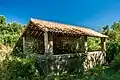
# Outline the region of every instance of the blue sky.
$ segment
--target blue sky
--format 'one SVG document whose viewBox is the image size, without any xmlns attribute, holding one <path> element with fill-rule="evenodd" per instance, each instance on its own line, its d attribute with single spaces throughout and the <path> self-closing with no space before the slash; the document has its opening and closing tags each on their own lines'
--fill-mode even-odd
<svg viewBox="0 0 120 80">
<path fill-rule="evenodd" d="M 118 21 L 120 20 L 120 0 L 0 0 L 0 15 L 5 15 L 8 21 L 10 22 L 15 21 L 19 22 L 23 24 L 27 24 L 29 22 L 30 18 L 36 18 L 46 20 L 55 21 L 68 24 L 79 25 L 86 26 L 88 27 L 96 30 L 99 27 L 101 27 L 108 24 L 111 25 L 113 22 Z"/>
</svg>

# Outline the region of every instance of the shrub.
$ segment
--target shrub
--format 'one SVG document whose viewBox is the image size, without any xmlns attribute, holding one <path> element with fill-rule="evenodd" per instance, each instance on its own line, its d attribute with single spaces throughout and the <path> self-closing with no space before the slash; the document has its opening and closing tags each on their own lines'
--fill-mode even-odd
<svg viewBox="0 0 120 80">
<path fill-rule="evenodd" d="M 120 69 L 120 55 L 118 55 L 112 62 L 110 67 L 116 71 L 119 71 Z"/>
<path fill-rule="evenodd" d="M 118 43 L 113 43 L 109 42 L 108 44 L 107 42 L 107 53 L 106 51 L 107 55 L 107 58 L 106 58 L 108 62 L 109 63 L 115 59 L 120 53 L 120 44 Z"/>
<path fill-rule="evenodd" d="M 32 59 L 27 59 L 12 57 L 10 57 L 6 59 L 2 62 L 1 61 L 0 68 L 0 79 L 5 80 L 39 80 L 40 78 L 39 73 L 35 67 L 34 64 L 34 60 Z"/>
</svg>

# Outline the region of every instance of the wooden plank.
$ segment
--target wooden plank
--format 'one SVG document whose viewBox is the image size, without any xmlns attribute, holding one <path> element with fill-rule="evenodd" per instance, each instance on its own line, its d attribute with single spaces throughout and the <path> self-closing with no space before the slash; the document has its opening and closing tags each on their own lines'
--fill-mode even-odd
<svg viewBox="0 0 120 80">
<path fill-rule="evenodd" d="M 34 35 L 36 36 L 38 33 L 38 31 L 36 31 Z"/>
<path fill-rule="evenodd" d="M 30 35 L 34 35 L 34 31 L 33 30 L 30 34 Z"/>
<path fill-rule="evenodd" d="M 43 32 L 39 32 L 37 36 L 39 37 L 42 33 Z"/>
</svg>

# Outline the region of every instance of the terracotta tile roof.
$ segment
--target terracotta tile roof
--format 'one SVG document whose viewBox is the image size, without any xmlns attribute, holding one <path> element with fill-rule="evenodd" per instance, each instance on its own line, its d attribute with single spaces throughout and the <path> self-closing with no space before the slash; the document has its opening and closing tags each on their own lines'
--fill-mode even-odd
<svg viewBox="0 0 120 80">
<path fill-rule="evenodd" d="M 54 32 L 57 33 L 57 32 L 60 33 L 65 33 L 74 34 L 87 36 L 98 37 L 109 37 L 107 36 L 102 34 L 90 29 L 77 26 L 73 26 L 71 25 L 58 23 L 49 21 L 40 20 L 31 18 L 30 23 L 34 24 L 36 26 L 40 29 L 44 31 Z"/>
</svg>

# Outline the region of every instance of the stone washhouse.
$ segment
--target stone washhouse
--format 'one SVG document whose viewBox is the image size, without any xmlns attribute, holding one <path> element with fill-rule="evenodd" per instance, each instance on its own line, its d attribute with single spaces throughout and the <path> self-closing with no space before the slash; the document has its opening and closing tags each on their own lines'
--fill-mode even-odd
<svg viewBox="0 0 120 80">
<path fill-rule="evenodd" d="M 79 69 L 83 70 L 91 68 L 96 65 L 99 64 L 103 64 L 105 63 L 105 59 L 106 53 L 105 54 L 106 49 L 105 38 L 106 40 L 107 36 L 90 29 L 77 26 L 67 25 L 69 24 L 63 24 L 55 22 L 46 21 L 42 20 L 34 19 L 31 18 L 30 22 L 28 24 L 25 28 L 19 39 L 16 44 L 16 45 L 13 50 L 14 55 L 21 56 L 29 55 L 36 56 L 37 63 L 36 63 L 38 68 L 40 72 L 44 73 L 44 74 L 52 71 L 57 72 L 71 72 L 77 69 Z M 96 37 L 101 39 L 101 42 L 100 47 L 101 45 L 101 50 L 98 51 L 88 52 L 87 42 L 87 38 L 90 37 Z"/>
</svg>

